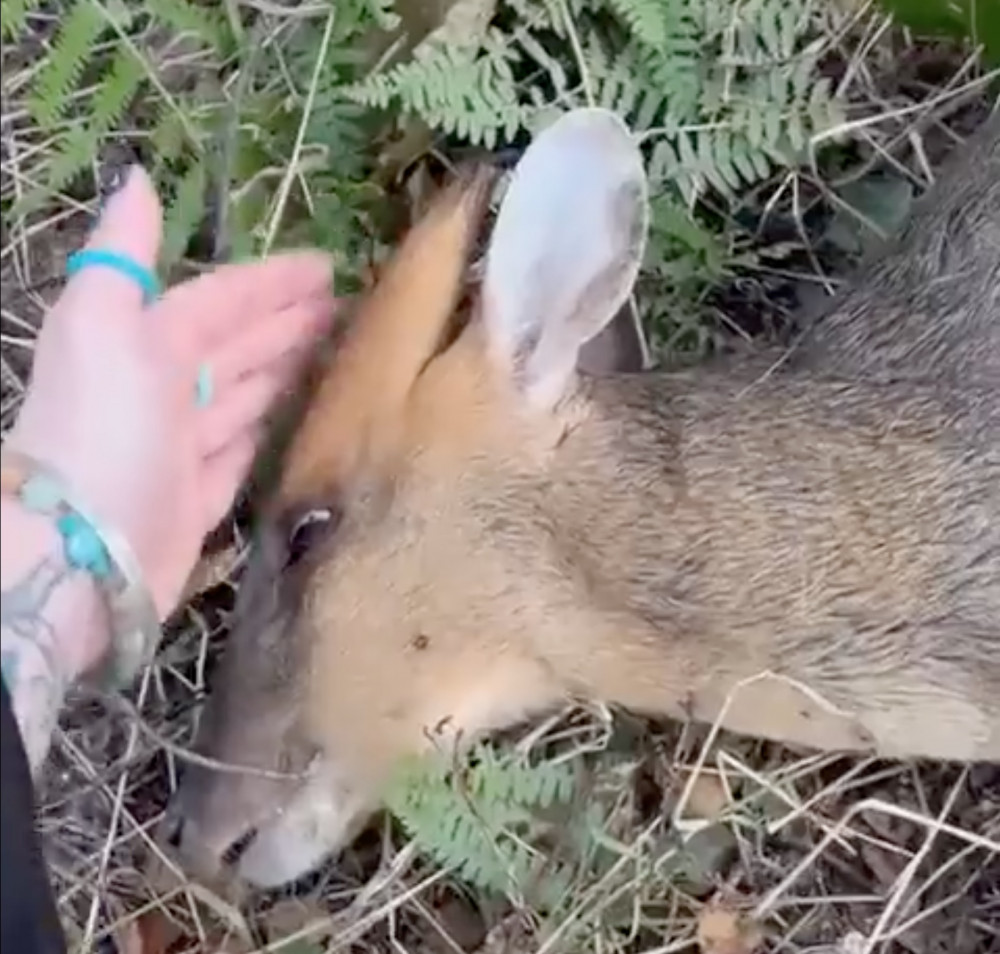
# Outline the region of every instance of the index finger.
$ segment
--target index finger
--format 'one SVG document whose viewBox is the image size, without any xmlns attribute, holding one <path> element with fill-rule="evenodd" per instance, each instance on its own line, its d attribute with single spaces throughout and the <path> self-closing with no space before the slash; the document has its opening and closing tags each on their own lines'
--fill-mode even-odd
<svg viewBox="0 0 1000 954">
<path fill-rule="evenodd" d="M 258 262 L 243 264 L 226 264 L 171 289 L 156 307 L 172 314 L 171 322 L 191 323 L 194 327 L 185 327 L 182 334 L 202 353 L 214 349 L 234 334 L 260 318 L 282 310 L 301 301 L 316 298 L 330 289 L 332 280 L 332 261 L 326 254 L 314 251 L 280 253 Z"/>
</svg>

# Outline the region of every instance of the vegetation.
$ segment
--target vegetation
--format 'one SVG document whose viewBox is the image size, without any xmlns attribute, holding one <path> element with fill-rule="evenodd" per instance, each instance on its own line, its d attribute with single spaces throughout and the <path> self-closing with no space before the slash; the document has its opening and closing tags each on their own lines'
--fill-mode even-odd
<svg viewBox="0 0 1000 954">
<path fill-rule="evenodd" d="M 725 232 L 687 214 L 706 191 L 728 198 L 804 160 L 810 141 L 841 123 L 844 109 L 821 65 L 830 50 L 829 13 L 811 0 L 696 0 L 470 0 L 438 4 L 445 13 L 437 24 L 421 21 L 418 4 L 399 4 L 399 13 L 385 0 L 349 0 L 274 23 L 233 12 L 231 7 L 164 0 L 112 4 L 103 0 L 70 0 L 57 19 L 36 28 L 30 17 L 37 0 L 18 0 L 5 10 L 4 32 L 11 39 L 31 30 L 46 49 L 38 64 L 26 74 L 24 102 L 39 150 L 22 174 L 27 187 L 7 211 L 15 218 L 40 209 L 60 193 L 86 189 L 93 162 L 109 139 L 126 136 L 130 148 L 149 163 L 169 200 L 164 268 L 175 267 L 186 253 L 205 258 L 249 255 L 285 242 L 316 241 L 337 252 L 344 281 L 355 280 L 386 233 L 378 220 L 387 183 L 434 144 L 449 149 L 521 144 L 557 111 L 588 102 L 613 107 L 625 116 L 645 143 L 655 203 L 654 241 L 641 304 L 651 329 L 660 328 L 673 308 L 684 313 L 735 264 Z"/>
</svg>

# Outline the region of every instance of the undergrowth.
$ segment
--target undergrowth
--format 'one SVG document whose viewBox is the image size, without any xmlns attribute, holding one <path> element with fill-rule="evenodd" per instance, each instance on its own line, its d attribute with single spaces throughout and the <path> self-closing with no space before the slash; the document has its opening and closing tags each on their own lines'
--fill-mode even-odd
<svg viewBox="0 0 1000 954">
<path fill-rule="evenodd" d="M 669 832 L 666 820 L 661 818 L 636 836 L 635 825 L 641 816 L 633 788 L 637 765 L 633 755 L 607 748 L 584 760 L 579 749 L 557 752 L 545 744 L 526 752 L 519 747 L 477 743 L 462 758 L 441 748 L 403 763 L 388 787 L 385 802 L 407 834 L 435 863 L 487 898 L 507 898 L 538 923 L 539 936 L 561 937 L 561 950 L 590 950 L 597 942 L 625 944 L 635 929 L 635 913 L 641 908 L 654 911 L 667 882 L 688 891 L 706 873 L 700 869 L 713 857 L 733 846 L 722 827 L 713 824 L 686 844 Z"/>
<path fill-rule="evenodd" d="M 566 872 L 551 868 L 551 861 L 534 848 L 543 827 L 542 814 L 560 804 L 564 806 L 572 800 L 577 786 L 577 766 L 572 763 L 530 762 L 508 751 L 499 752 L 487 744 L 479 744 L 468 758 L 459 760 L 441 750 L 402 765 L 389 791 L 386 803 L 411 835 L 438 861 L 481 890 L 502 894 L 510 890 L 521 894 L 533 880 L 550 907 L 557 904 L 567 885 Z M 539 879 L 542 867 L 548 867 L 544 879 Z"/>
<path fill-rule="evenodd" d="M 830 37 L 824 5 L 806 0 L 469 0 L 452 3 L 438 23 L 424 22 L 407 3 L 397 12 L 390 0 L 349 0 L 277 21 L 232 12 L 225 4 L 195 4 L 179 0 L 61 0 L 55 16 L 42 0 L 17 0 L 4 10 L 3 31 L 8 41 L 33 30 L 45 51 L 26 79 L 23 101 L 41 149 L 21 169 L 19 197 L 4 210 L 14 220 L 50 205 L 57 195 L 78 191 L 107 142 L 123 139 L 150 166 L 168 202 L 163 266 L 172 269 L 186 256 L 208 259 L 251 255 L 284 243 L 316 241 L 335 253 L 344 290 L 355 288 L 395 224 L 385 221 L 386 192 L 406 167 L 435 147 L 491 150 L 502 145 L 522 145 L 560 110 L 590 103 L 612 107 L 627 119 L 644 145 L 654 205 L 653 237 L 639 303 L 649 331 L 664 332 L 672 314 L 697 313 L 704 291 L 759 253 L 735 252 L 730 220 L 693 213 L 697 200 L 707 194 L 724 203 L 806 157 L 809 141 L 842 123 L 844 105 L 822 67 Z"/>
</svg>

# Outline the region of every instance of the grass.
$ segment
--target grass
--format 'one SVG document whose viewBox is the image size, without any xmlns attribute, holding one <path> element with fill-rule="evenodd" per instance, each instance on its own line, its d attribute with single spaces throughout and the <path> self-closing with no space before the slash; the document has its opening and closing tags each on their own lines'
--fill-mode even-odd
<svg viewBox="0 0 1000 954">
<path fill-rule="evenodd" d="M 757 941 L 768 951 L 840 954 L 980 954 L 1000 947 L 1000 768 L 889 762 L 796 752 L 697 727 L 637 720 L 602 710 L 571 710 L 505 735 L 504 745 L 553 757 L 575 753 L 587 767 L 587 796 L 601 811 L 601 864 L 581 868 L 557 917 L 549 917 L 520 892 L 494 897 L 472 891 L 450 871 L 436 868 L 384 818 L 341 859 L 292 893 L 225 899 L 186 881 L 157 850 L 152 834 L 185 761 L 200 698 L 225 635 L 246 545 L 244 521 L 235 518 L 220 531 L 221 556 L 173 623 L 160 655 L 128 699 L 75 698 L 64 714 L 40 791 L 39 819 L 62 915 L 74 951 L 141 936 L 150 952 L 197 950 L 317 952 L 548 952 L 579 949 L 583 919 L 594 951 L 746 954 Z M 843 187 L 879 166 L 919 193 L 942 158 L 980 121 L 989 105 L 982 66 L 960 46 L 915 41 L 869 8 L 844 6 L 842 34 L 829 39 L 855 110 L 839 131 L 846 141 L 811 167 L 779 175 L 739 197 L 736 210 L 707 206 L 716 230 L 687 237 L 707 263 L 691 282 L 698 320 L 676 322 L 660 340 L 659 356 L 668 361 L 747 338 L 782 336 L 798 307 L 837 285 L 851 250 L 828 239 L 838 212 L 855 238 L 861 221 L 878 231 L 893 210 L 845 207 Z M 55 21 L 43 12 L 26 38 L 3 49 L 2 162 L 2 420 L 7 428 L 25 389 L 36 331 L 61 284 L 66 254 L 78 245 L 92 220 L 106 161 L 129 156 L 148 133 L 147 116 L 127 112 L 73 192 L 61 190 L 27 218 L 7 215 L 12 203 L 32 188 L 55 141 L 31 123 L 24 98 Z M 195 270 L 230 247 L 227 217 L 252 183 L 267 185 L 255 228 L 264 247 L 291 237 L 324 197 L 313 192 L 308 169 L 325 155 L 310 141 L 305 119 L 317 106 L 311 77 L 334 29 L 326 7 L 252 1 L 252 33 L 225 85 L 210 95 L 210 107 L 239 120 L 244 77 L 255 70 L 249 40 L 289 59 L 291 25 L 307 19 L 320 42 L 285 89 L 297 108 L 282 135 L 291 148 L 246 170 L 229 170 L 209 233 L 189 247 L 183 270 Z M 219 65 L 202 47 L 161 33 L 143 38 L 143 55 L 171 98 Z M 371 190 L 389 219 L 406 218 L 409 199 L 451 162 L 449 141 L 433 140 L 409 165 L 406 188 Z M 366 213 L 343 227 L 360 282 L 367 250 L 382 242 L 376 216 Z M 771 258 L 742 254 L 778 245 L 788 254 Z M 175 187 L 181 174 L 166 170 L 166 185 Z"/>
</svg>

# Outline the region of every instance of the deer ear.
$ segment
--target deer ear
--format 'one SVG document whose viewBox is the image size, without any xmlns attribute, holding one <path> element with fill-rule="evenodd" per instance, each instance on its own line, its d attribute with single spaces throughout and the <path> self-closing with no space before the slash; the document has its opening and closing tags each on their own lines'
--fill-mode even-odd
<svg viewBox="0 0 1000 954">
<path fill-rule="evenodd" d="M 648 222 L 647 189 L 641 154 L 624 123 L 609 110 L 590 108 L 567 112 L 533 141 L 517 166 L 500 209 L 487 254 L 481 308 L 493 359 L 533 404 L 551 408 L 567 391 L 575 375 L 580 348 L 614 318 L 634 285 L 644 249 Z"/>
</svg>

